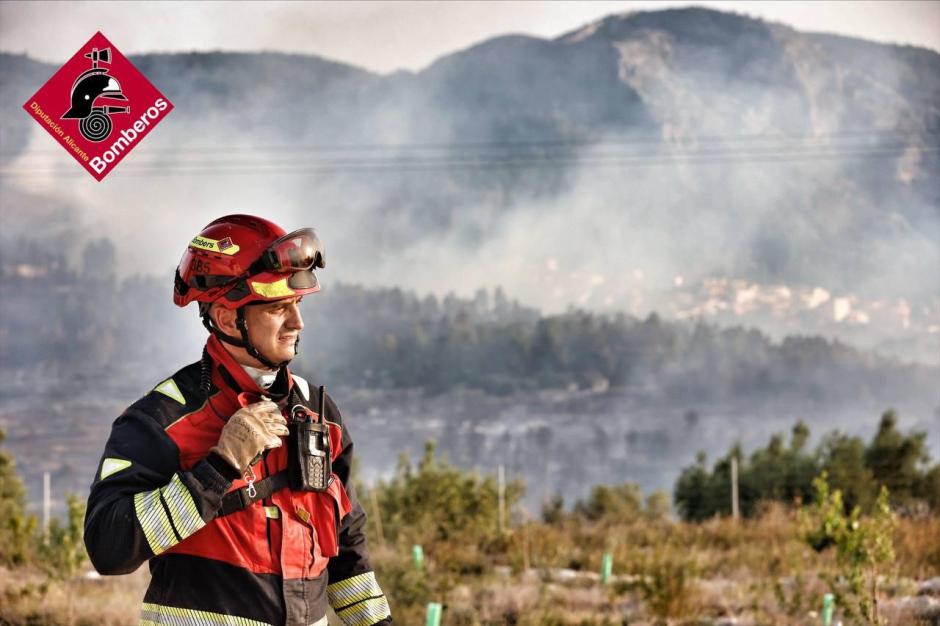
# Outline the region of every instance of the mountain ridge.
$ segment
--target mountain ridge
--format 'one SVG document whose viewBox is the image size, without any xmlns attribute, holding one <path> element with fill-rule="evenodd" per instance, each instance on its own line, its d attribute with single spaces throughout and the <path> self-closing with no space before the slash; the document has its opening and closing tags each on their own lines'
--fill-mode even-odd
<svg viewBox="0 0 940 626">
<path fill-rule="evenodd" d="M 168 225 L 152 232 L 155 265 L 170 268 L 178 259 L 174 243 L 220 214 L 269 206 L 280 221 L 306 223 L 312 211 L 338 253 L 339 279 L 366 284 L 394 284 L 437 293 L 489 285 L 496 275 L 507 291 L 545 310 L 562 310 L 568 301 L 599 310 L 702 310 L 673 286 L 706 284 L 715 277 L 767 288 L 789 287 L 791 294 L 821 290 L 839 301 L 853 299 L 910 309 L 915 328 L 939 327 L 940 193 L 931 182 L 940 170 L 940 54 L 924 49 L 806 33 L 761 20 L 703 9 L 677 9 L 607 17 L 551 39 L 519 35 L 494 38 L 441 57 L 420 72 L 380 75 L 308 55 L 236 53 L 181 53 L 135 56 L 131 59 L 177 105 L 173 113 L 108 181 L 77 197 L 31 173 L 36 164 L 66 177 L 82 175 L 63 153 L 53 160 L 38 153 L 56 149 L 19 107 L 54 68 L 21 56 L 0 54 L 0 133 L 7 172 L 0 182 L 27 191 L 0 194 L 0 206 L 9 232 L 36 232 L 23 198 L 52 195 L 117 241 L 121 271 L 148 271 L 133 250 L 135 223 L 126 217 L 159 208 Z M 845 315 L 843 303 L 828 324 L 867 324 L 866 317 Z M 781 308 L 775 303 L 759 324 L 776 325 Z M 884 332 L 907 334 L 908 315 Z M 799 321 L 807 312 L 800 309 L 785 314 Z M 739 297 L 754 298 L 750 286 Z"/>
</svg>

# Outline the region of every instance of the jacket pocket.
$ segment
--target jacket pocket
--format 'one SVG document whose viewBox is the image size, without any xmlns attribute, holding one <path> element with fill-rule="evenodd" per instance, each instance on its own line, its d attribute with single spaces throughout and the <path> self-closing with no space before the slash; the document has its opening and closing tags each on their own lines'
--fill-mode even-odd
<svg viewBox="0 0 940 626">
<path fill-rule="evenodd" d="M 331 462 L 336 460 L 342 451 L 343 448 L 342 443 L 342 429 L 339 425 L 332 422 L 326 422 L 329 432 L 331 455 Z"/>
<path fill-rule="evenodd" d="M 338 535 L 342 520 L 351 511 L 351 504 L 345 489 L 336 475 L 332 474 L 328 489 L 324 492 L 316 493 L 316 508 L 313 520 L 321 552 L 327 558 L 338 555 Z"/>
</svg>

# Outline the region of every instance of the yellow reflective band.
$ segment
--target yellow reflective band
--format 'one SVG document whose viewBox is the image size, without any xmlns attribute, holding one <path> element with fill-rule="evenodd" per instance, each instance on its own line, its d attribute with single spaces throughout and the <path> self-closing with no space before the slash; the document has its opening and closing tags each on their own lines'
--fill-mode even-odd
<svg viewBox="0 0 940 626">
<path fill-rule="evenodd" d="M 171 624 L 175 626 L 272 626 L 266 623 L 242 617 L 211 612 L 186 609 L 148 603 L 143 603 L 139 626 L 149 626 L 153 624 Z"/>
<path fill-rule="evenodd" d="M 241 248 L 228 237 L 221 240 L 216 240 L 205 237 L 197 236 L 189 243 L 190 247 L 202 250 L 229 255 L 235 255 Z"/>
<path fill-rule="evenodd" d="M 328 585 L 327 590 L 330 605 L 336 610 L 353 604 L 358 601 L 384 595 L 376 580 L 373 572 L 368 572 Z"/>
<path fill-rule="evenodd" d="M 169 484 L 161 489 L 164 501 L 172 516 L 174 525 L 181 538 L 184 539 L 202 528 L 205 524 L 189 491 L 182 482 L 178 474 L 174 474 Z"/>
<path fill-rule="evenodd" d="M 170 521 L 160 501 L 160 489 L 152 491 L 135 494 L 134 501 L 136 515 L 149 545 L 156 556 L 177 543 Z"/>
<path fill-rule="evenodd" d="M 131 462 L 126 460 L 114 458 L 105 458 L 102 463 L 100 474 L 100 479 L 102 480 L 131 466 Z"/>
<path fill-rule="evenodd" d="M 272 519 L 280 519 L 280 510 L 275 506 L 264 506 L 265 513 L 267 518 Z"/>
<path fill-rule="evenodd" d="M 254 281 L 249 281 L 252 288 L 255 293 L 263 297 L 269 298 L 286 297 L 296 294 L 287 284 L 287 278 L 285 278 L 269 283 L 265 283 Z"/>
<path fill-rule="evenodd" d="M 386 598 L 382 596 L 357 603 L 347 608 L 336 611 L 337 615 L 341 618 L 345 626 L 370 626 L 383 619 L 390 617 L 390 609 Z"/>
<path fill-rule="evenodd" d="M 172 377 L 159 384 L 154 390 L 161 393 L 183 405 L 185 405 L 185 399 Z"/>
</svg>

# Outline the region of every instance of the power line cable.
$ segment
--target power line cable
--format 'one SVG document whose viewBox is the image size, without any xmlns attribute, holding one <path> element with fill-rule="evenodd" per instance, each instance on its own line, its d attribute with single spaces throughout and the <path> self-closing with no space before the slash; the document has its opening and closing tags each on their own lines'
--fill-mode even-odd
<svg viewBox="0 0 940 626">
<path fill-rule="evenodd" d="M 468 150 L 563 146 L 628 145 L 642 145 L 659 144 L 671 146 L 681 145 L 681 139 L 672 140 L 655 135 L 634 135 L 615 133 L 591 137 L 562 139 L 558 138 L 517 141 L 463 141 L 361 144 L 329 144 L 317 145 L 310 143 L 258 146 L 187 146 L 178 144 L 173 146 L 148 146 L 148 152 L 198 153 L 211 152 L 230 154 L 234 151 L 244 151 L 254 153 L 314 152 L 401 151 L 424 150 Z M 709 134 L 688 138 L 683 140 L 692 143 L 775 141 L 785 142 L 838 140 L 855 138 L 872 139 L 880 137 L 918 137 L 938 135 L 940 131 L 931 129 L 915 130 L 891 129 L 855 129 L 830 133 L 810 134 L 769 133 L 732 135 L 728 134 Z M 18 155 L 20 151 L 0 150 L 0 155 Z M 41 151 L 46 154 L 55 154 L 58 150 L 51 149 Z"/>
<path fill-rule="evenodd" d="M 871 150 L 885 151 L 906 149 L 909 145 L 900 143 L 872 145 L 815 146 L 794 146 L 790 147 L 766 146 L 744 150 L 734 147 L 723 146 L 709 149 L 672 149 L 653 152 L 619 151 L 604 151 L 590 150 L 586 154 L 567 151 L 521 153 L 517 154 L 508 153 L 494 156 L 453 154 L 436 156 L 404 155 L 380 155 L 361 157 L 328 158 L 314 157 L 303 160 L 305 164 L 318 164 L 354 167 L 360 165 L 411 163 L 449 163 L 458 164 L 471 160 L 504 161 L 519 158 L 534 160 L 567 160 L 585 158 L 630 157 L 646 159 L 655 158 L 670 158 L 681 159 L 728 155 L 755 156 L 766 154 L 837 153 L 848 153 Z M 166 167 L 193 166 L 254 165 L 260 164 L 297 163 L 297 156 L 279 156 L 248 159 L 203 160 L 184 157 L 176 160 L 154 160 L 135 161 L 135 166 Z M 49 163 L 27 161 L 17 164 L 22 166 L 39 165 L 49 165 Z"/>
<path fill-rule="evenodd" d="M 699 155 L 691 154 L 642 155 L 584 156 L 572 158 L 521 158 L 458 160 L 435 159 L 407 162 L 372 162 L 364 161 L 341 163 L 294 163 L 283 164 L 276 161 L 213 163 L 169 163 L 158 166 L 153 164 L 128 165 L 121 170 L 124 175 L 141 175 L 146 176 L 276 174 L 302 172 L 337 173 L 401 173 L 427 171 L 462 171 L 496 169 L 545 169 L 563 167 L 644 167 L 675 164 L 717 164 L 745 160 L 749 163 L 763 163 L 811 161 L 842 159 L 899 158 L 902 147 L 888 147 L 830 151 L 794 152 L 767 151 L 762 153 L 740 151 Z M 61 172 L 57 169 L 28 169 L 0 168 L 0 176 L 17 177 L 46 174 L 69 175 L 84 175 L 80 172 Z M 922 154 L 938 153 L 939 148 L 920 148 Z"/>
</svg>

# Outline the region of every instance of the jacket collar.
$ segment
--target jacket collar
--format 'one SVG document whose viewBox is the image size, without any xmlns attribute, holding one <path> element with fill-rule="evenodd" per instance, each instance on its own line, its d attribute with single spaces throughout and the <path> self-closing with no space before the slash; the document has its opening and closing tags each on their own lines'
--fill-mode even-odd
<svg viewBox="0 0 940 626">
<path fill-rule="evenodd" d="M 261 388 L 255 381 L 232 356 L 217 337 L 210 335 L 207 341 L 206 347 L 213 362 L 213 380 L 223 393 L 236 397 L 243 392 L 256 397 L 263 395 L 285 397 L 293 385 L 293 379 L 287 366 L 282 367 L 278 373 L 275 382 L 270 389 L 266 390 Z M 281 393 L 277 393 L 279 386 Z M 286 376 L 286 385 L 284 380 Z"/>
</svg>

